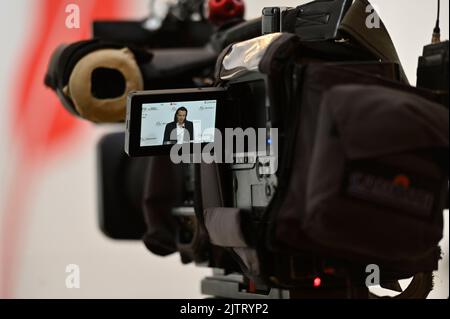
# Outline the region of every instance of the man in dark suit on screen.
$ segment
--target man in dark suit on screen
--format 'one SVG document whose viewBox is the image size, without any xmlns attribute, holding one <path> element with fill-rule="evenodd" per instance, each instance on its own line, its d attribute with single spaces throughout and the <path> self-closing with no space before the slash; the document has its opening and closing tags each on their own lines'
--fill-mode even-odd
<svg viewBox="0 0 450 319">
<path fill-rule="evenodd" d="M 188 111 L 185 107 L 181 107 L 176 110 L 173 122 L 167 124 L 165 128 L 163 144 L 168 145 L 188 143 L 194 139 L 194 127 L 193 123 L 187 120 Z"/>
</svg>

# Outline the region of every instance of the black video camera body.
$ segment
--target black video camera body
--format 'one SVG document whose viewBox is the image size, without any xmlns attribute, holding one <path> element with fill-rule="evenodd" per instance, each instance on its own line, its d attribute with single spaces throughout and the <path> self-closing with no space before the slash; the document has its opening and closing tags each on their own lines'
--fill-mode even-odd
<svg viewBox="0 0 450 319">
<path fill-rule="evenodd" d="M 214 35 L 206 58 L 193 53 L 194 60 L 206 62 L 187 77 L 198 75 L 216 63 L 213 88 L 178 90 L 161 83 L 163 90 L 137 90 L 127 94 L 126 133 L 108 136 L 99 143 L 99 162 L 102 230 L 112 238 L 142 238 L 150 251 L 163 257 L 179 251 L 182 261 L 224 270 L 223 274 L 208 278 L 202 283 L 203 293 L 223 297 L 235 297 L 245 291 L 253 296 L 322 296 L 337 289 L 346 297 L 349 290 L 356 287 L 359 293 L 368 296 L 365 280 L 367 264 L 377 264 L 383 272 L 382 286 L 421 273 L 429 273 L 436 269 L 440 254 L 438 243 L 442 236 L 442 212 L 448 192 L 448 111 L 439 104 L 440 100 L 434 93 L 407 85 L 394 47 L 384 26 L 380 30 L 370 31 L 361 25 L 368 1 L 317 1 L 295 8 L 265 8 L 262 20 L 230 33 Z M 227 129 L 240 130 L 241 136 L 231 135 L 231 147 L 226 143 Z M 152 68 L 148 64 L 142 73 L 148 77 Z M 131 156 L 145 156 L 130 159 L 122 152 L 124 148 Z M 229 294 L 229 284 L 236 288 L 235 294 Z M 171 73 L 166 82 L 171 82 L 177 73 Z M 241 148 L 232 144 L 241 138 Z M 263 31 L 253 32 L 262 23 Z M 229 274 L 242 276 L 236 281 Z M 244 132 L 255 131 L 253 138 Z"/>
</svg>

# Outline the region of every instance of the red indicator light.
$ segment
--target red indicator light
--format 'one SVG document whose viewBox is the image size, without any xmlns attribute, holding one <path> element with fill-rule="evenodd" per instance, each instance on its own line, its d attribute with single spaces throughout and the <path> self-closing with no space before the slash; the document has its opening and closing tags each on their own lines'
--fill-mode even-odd
<svg viewBox="0 0 450 319">
<path fill-rule="evenodd" d="M 314 287 L 320 287 L 321 285 L 321 278 L 319 277 L 317 277 L 315 278 L 313 283 Z"/>
</svg>

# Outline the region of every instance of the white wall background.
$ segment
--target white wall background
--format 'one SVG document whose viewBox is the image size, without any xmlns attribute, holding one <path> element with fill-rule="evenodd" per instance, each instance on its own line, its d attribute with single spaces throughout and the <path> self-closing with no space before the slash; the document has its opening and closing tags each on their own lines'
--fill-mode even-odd
<svg viewBox="0 0 450 319">
<path fill-rule="evenodd" d="M 166 258 L 159 258 L 150 254 L 140 242 L 114 242 L 101 235 L 96 225 L 96 179 L 95 146 L 100 136 L 109 128 L 94 128 L 90 137 L 75 147 L 67 157 L 58 159 L 43 168 L 33 188 L 32 196 L 26 204 L 28 215 L 25 231 L 20 235 L 23 242 L 16 271 L 17 277 L 13 297 L 18 298 L 201 298 L 199 281 L 211 270 L 181 265 L 177 255 Z M 15 66 L 20 63 L 16 57 L 23 44 L 21 40 L 30 32 L 28 22 L 33 11 L 39 4 L 38 0 L 16 0 L 12 1 L 0 1 L 0 37 L 2 45 L 0 64 L 0 107 L 3 115 L 0 119 L 0 206 L 3 210 L 7 183 L 13 178 L 11 169 L 15 164 L 8 128 L 11 76 Z M 411 83 L 415 83 L 417 60 L 424 44 L 429 43 L 435 20 L 435 1 L 425 0 L 372 0 L 390 32 Z M 435 289 L 429 297 L 436 298 L 448 298 L 448 211 L 446 217 L 445 238 L 442 243 L 444 254 L 435 282 Z M 308 1 L 276 0 L 247 0 L 247 17 L 259 16 L 263 6 L 294 6 Z M 72 263 L 81 265 L 81 289 L 65 289 L 65 266 Z M 448 1 L 443 0 L 441 21 L 442 37 L 448 39 Z M 147 7 L 147 1 L 139 0 L 136 18 L 141 18 Z"/>
</svg>

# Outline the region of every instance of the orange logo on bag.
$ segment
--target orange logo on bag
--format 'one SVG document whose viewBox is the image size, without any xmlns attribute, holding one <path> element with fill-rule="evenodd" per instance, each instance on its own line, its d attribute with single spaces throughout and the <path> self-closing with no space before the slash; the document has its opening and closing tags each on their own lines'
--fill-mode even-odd
<svg viewBox="0 0 450 319">
<path fill-rule="evenodd" d="M 403 186 L 405 188 L 409 188 L 411 184 L 411 182 L 409 178 L 407 176 L 403 175 L 397 175 L 394 179 L 393 183 L 396 185 L 401 186 Z"/>
</svg>

